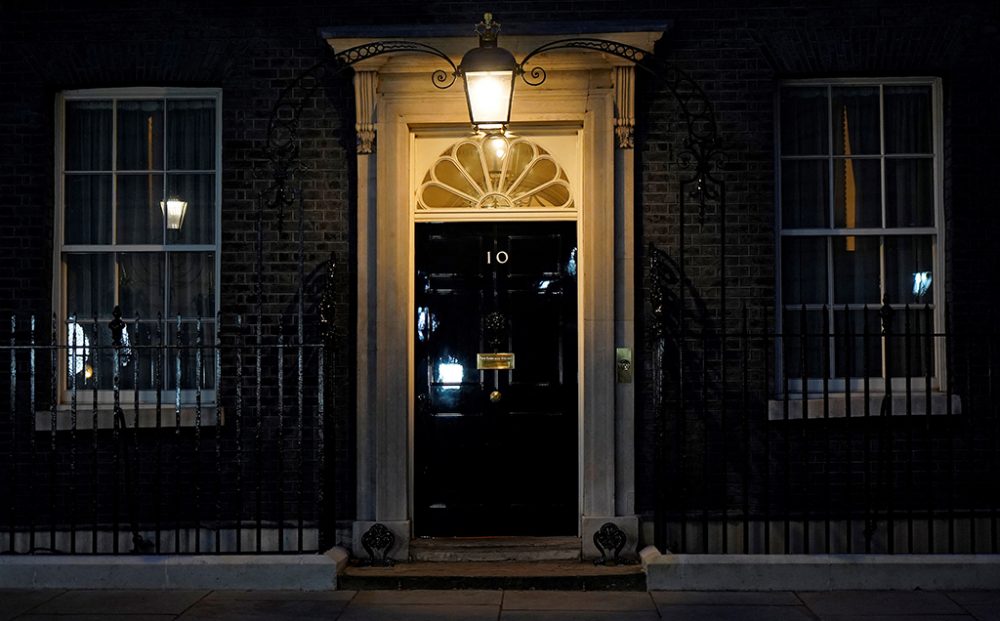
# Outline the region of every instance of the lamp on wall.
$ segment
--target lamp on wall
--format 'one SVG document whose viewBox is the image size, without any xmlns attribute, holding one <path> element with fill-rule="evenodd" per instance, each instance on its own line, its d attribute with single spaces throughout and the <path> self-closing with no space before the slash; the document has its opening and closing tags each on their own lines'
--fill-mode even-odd
<svg viewBox="0 0 1000 621">
<path fill-rule="evenodd" d="M 511 52 L 497 45 L 497 36 L 501 25 L 494 21 L 491 13 L 486 13 L 483 20 L 476 28 L 479 38 L 479 47 L 469 50 L 463 57 L 457 69 L 457 74 L 463 78 L 471 122 L 476 129 L 490 133 L 503 133 L 509 122 L 514 83 L 518 65 Z"/>
<path fill-rule="evenodd" d="M 290 188 L 290 181 L 309 167 L 303 164 L 300 132 L 302 116 L 329 78 L 380 55 L 423 54 L 433 56 L 448 67 L 432 71 L 430 77 L 434 87 L 446 91 L 462 78 L 471 125 L 484 135 L 486 150 L 498 163 L 508 155 L 507 128 L 510 122 L 515 79 L 520 78 L 527 86 L 537 87 L 545 82 L 547 73 L 537 62 L 538 56 L 561 50 L 589 51 L 607 56 L 616 68 L 629 64 L 660 79 L 678 104 L 678 111 L 686 136 L 678 158 L 692 173 L 681 181 L 680 197 L 696 199 L 703 215 L 707 202 L 723 200 L 725 190 L 722 179 L 714 173 L 723 154 L 713 106 L 700 86 L 684 71 L 647 51 L 629 44 L 601 38 L 575 36 L 544 42 L 516 59 L 511 51 L 498 46 L 499 23 L 495 22 L 491 13 L 486 13 L 475 29 L 479 37 L 479 46 L 467 51 L 457 65 L 450 54 L 426 42 L 393 38 L 356 44 L 336 52 L 332 61 L 323 60 L 303 72 L 285 87 L 273 107 L 267 125 L 267 138 L 259 152 L 270 170 L 271 184 L 259 193 L 259 210 L 277 208 L 279 228 L 284 220 L 284 212 L 299 195 Z M 358 154 L 373 153 L 376 124 L 372 121 L 375 71 L 370 66 L 359 74 L 365 87 L 357 90 L 359 118 L 358 124 Z M 353 25 L 341 37 L 327 32 L 323 36 L 350 41 L 357 40 Z M 629 131 L 623 131 L 625 137 L 622 148 L 633 148 Z M 631 124 L 625 124 L 615 130 L 631 130 Z M 536 37 L 524 37 L 522 45 Z"/>
<path fill-rule="evenodd" d="M 546 80 L 546 73 L 535 57 L 560 50 L 589 51 L 607 56 L 622 100 L 631 108 L 632 74 L 621 70 L 629 65 L 647 72 L 659 80 L 657 87 L 669 91 L 677 104 L 678 126 L 687 132 L 675 157 L 686 173 L 678 178 L 679 238 L 685 240 L 685 207 L 689 198 L 699 202 L 703 218 L 707 202 L 716 202 L 720 235 L 719 274 L 726 275 L 725 232 L 726 212 L 724 179 L 714 174 L 723 155 L 713 106 L 700 86 L 682 69 L 634 45 L 593 37 L 570 36 L 540 44 L 516 60 L 510 51 L 497 46 L 498 25 L 488 13 L 476 29 L 480 45 L 466 52 L 457 66 L 451 55 L 422 40 L 410 41 L 392 37 L 356 44 L 357 27 L 353 25 L 323 32 L 331 45 L 342 40 L 346 47 L 335 52 L 332 61 L 324 59 L 301 73 L 284 87 L 268 118 L 266 137 L 255 158 L 254 172 L 270 173 L 268 186 L 258 188 L 256 206 L 256 302 L 259 318 L 264 302 L 264 235 L 265 211 L 274 209 L 279 232 L 287 209 L 298 202 L 299 223 L 304 222 L 301 173 L 310 169 L 304 154 L 316 151 L 302 147 L 312 130 L 313 114 L 331 79 L 355 66 L 362 70 L 355 76 L 358 142 L 358 171 L 363 161 L 370 175 L 374 161 L 364 156 L 375 153 L 375 107 L 378 97 L 379 64 L 365 62 L 382 55 L 425 54 L 444 66 L 430 73 L 433 88 L 450 89 L 461 76 L 472 127 L 487 134 L 482 141 L 483 152 L 501 160 L 512 152 L 503 135 L 510 122 L 514 80 L 519 77 L 527 86 L 538 87 Z M 372 565 L 392 564 L 388 554 L 396 538 L 384 524 L 374 523 L 361 539 Z M 611 521 L 594 534 L 595 545 L 607 561 L 611 549 L 615 561 L 624 547 L 627 535 Z M 656 335 L 668 332 L 670 303 L 656 303 L 652 321 Z M 668 271 L 653 264 L 654 292 L 668 301 Z M 442 384 L 458 385 L 459 365 L 447 362 L 437 370 Z M 627 115 L 628 123 L 615 128 L 624 149 L 634 148 L 631 140 L 632 114 Z M 377 159 L 380 177 L 382 163 L 398 156 L 395 142 Z M 301 282 L 299 292 L 304 291 L 304 254 L 299 246 L 298 261 Z M 382 243 L 383 232 L 372 230 L 365 244 Z M 577 270 L 577 253 L 574 247 L 566 269 L 572 274 Z M 366 203 L 365 210 L 383 208 L 381 197 Z M 417 30 L 412 24 L 386 30 L 396 33 Z M 418 337 L 427 337 L 427 321 L 418 326 Z M 297 295 L 301 316 L 306 295 Z M 684 274 L 683 252 L 676 273 Z M 725 295 L 720 300 L 722 316 L 726 316 Z M 666 524 L 657 506 L 657 525 Z M 524 46 L 537 37 L 526 36 L 519 42 Z M 657 531 L 657 542 L 665 542 L 665 535 Z M 483 161 L 490 172 L 498 167 Z M 594 129 L 600 135 L 611 127 Z M 320 527 L 321 545 L 325 535 Z"/>
<path fill-rule="evenodd" d="M 165 201 L 160 202 L 161 211 L 163 212 L 167 220 L 167 229 L 172 230 L 180 230 L 187 211 L 188 203 L 175 196 L 172 196 Z"/>
</svg>

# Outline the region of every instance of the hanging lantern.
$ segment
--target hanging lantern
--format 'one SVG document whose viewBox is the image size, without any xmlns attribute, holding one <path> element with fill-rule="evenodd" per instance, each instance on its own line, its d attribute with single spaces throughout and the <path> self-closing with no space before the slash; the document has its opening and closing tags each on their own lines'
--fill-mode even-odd
<svg viewBox="0 0 1000 621">
<path fill-rule="evenodd" d="M 471 49 L 464 55 L 457 71 L 463 79 L 471 121 L 476 130 L 491 132 L 503 132 L 509 123 L 512 97 L 517 64 L 511 52 L 497 46 L 497 36 L 500 25 L 492 20 L 492 14 L 486 13 L 482 22 L 478 25 L 479 47 Z"/>
</svg>

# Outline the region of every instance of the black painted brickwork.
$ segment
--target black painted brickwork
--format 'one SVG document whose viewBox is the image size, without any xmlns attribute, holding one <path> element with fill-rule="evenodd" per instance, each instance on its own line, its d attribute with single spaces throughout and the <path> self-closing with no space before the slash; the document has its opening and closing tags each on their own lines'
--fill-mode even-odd
<svg viewBox="0 0 1000 621">
<path fill-rule="evenodd" d="M 944 78 L 947 299 L 951 325 L 974 331 L 992 329 L 998 260 L 993 241 L 1000 226 L 993 181 L 999 163 L 1000 119 L 992 102 L 1000 100 L 1000 15 L 994 2 L 789 1 L 768 3 L 735 1 L 689 2 L 349 2 L 331 3 L 205 2 L 130 3 L 66 2 L 4 3 L 0 31 L 0 314 L 50 313 L 53 194 L 53 99 L 62 89 L 147 85 L 215 86 L 223 88 L 223 311 L 248 313 L 253 309 L 254 215 L 251 151 L 262 140 L 269 108 L 284 85 L 325 53 L 316 28 L 347 24 L 474 22 L 488 9 L 502 22 L 561 19 L 670 19 L 674 26 L 655 49 L 695 77 L 715 104 L 727 153 L 723 169 L 728 186 L 726 283 L 729 329 L 739 328 L 739 305 L 747 304 L 753 330 L 769 326 L 774 295 L 774 96 L 779 78 L 930 75 Z M 345 352 L 353 351 L 352 283 L 353 117 L 350 81 L 332 80 L 308 109 L 305 142 L 306 272 L 321 270 L 331 250 L 339 260 L 337 307 Z M 640 79 L 637 139 L 639 249 L 652 242 L 676 259 L 680 231 L 677 200 L 678 156 L 683 133 L 674 101 L 656 80 Z M 711 204 L 703 215 L 690 208 L 685 223 L 687 272 L 702 307 L 693 307 L 692 326 L 719 327 L 718 208 Z M 294 216 L 281 234 L 270 212 L 265 219 L 265 313 L 271 318 L 291 308 L 296 279 Z M 353 516 L 353 427 L 350 355 L 337 359 L 337 401 L 343 408 L 335 427 L 338 517 Z M 653 509 L 655 483 L 650 351 L 639 349 L 638 508 L 647 513 Z M 687 443 L 692 461 L 700 455 L 701 437 L 695 424 Z M 760 388 L 750 395 L 756 422 L 766 395 Z M 752 385 L 762 385 L 760 359 L 749 368 Z"/>
</svg>

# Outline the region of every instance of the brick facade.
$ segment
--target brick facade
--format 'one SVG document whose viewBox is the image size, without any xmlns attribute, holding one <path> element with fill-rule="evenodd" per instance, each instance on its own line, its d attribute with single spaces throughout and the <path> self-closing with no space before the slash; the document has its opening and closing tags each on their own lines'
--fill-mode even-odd
<svg viewBox="0 0 1000 621">
<path fill-rule="evenodd" d="M 327 49 L 316 33 L 319 27 L 345 24 L 428 23 L 474 23 L 484 10 L 492 10 L 502 22 L 520 23 L 572 14 L 572 19 L 669 19 L 674 25 L 655 50 L 697 79 L 714 105 L 727 154 L 721 170 L 727 182 L 726 259 L 727 329 L 738 330 L 741 305 L 747 305 L 751 327 L 758 332 L 771 324 L 774 301 L 774 111 L 778 79 L 824 77 L 941 76 L 944 90 L 947 305 L 951 326 L 990 331 L 1000 257 L 994 247 L 1000 219 L 991 183 L 999 163 L 1000 117 L 994 104 L 1000 98 L 1000 10 L 993 2 L 776 2 L 767 4 L 728 0 L 720 2 L 477 2 L 297 4 L 278 8 L 267 3 L 171 2 L 156 7 L 110 3 L 8 3 L 0 20 L 0 205 L 0 316 L 37 314 L 40 334 L 47 334 L 52 285 L 54 97 L 61 90 L 119 86 L 207 86 L 223 88 L 222 311 L 248 314 L 254 311 L 255 215 L 253 166 L 273 103 L 288 81 L 326 56 Z M 337 515 L 342 521 L 353 518 L 353 432 L 351 364 L 354 215 L 353 94 L 348 77 L 328 79 L 305 110 L 303 132 L 305 240 L 305 271 L 315 281 L 322 278 L 331 252 L 338 263 L 336 307 L 343 354 L 337 358 L 333 397 L 340 411 L 332 428 Z M 642 77 L 637 95 L 637 249 L 653 244 L 676 259 L 680 231 L 678 198 L 679 158 L 684 132 L 673 99 L 657 80 Z M 696 324 L 719 327 L 719 206 L 710 204 L 703 215 L 691 205 L 685 220 L 686 270 L 697 303 L 692 305 Z M 264 218 L 264 313 L 271 319 L 295 309 L 297 221 L 293 208 L 281 232 L 274 211 Z M 640 348 L 637 462 L 639 511 L 649 515 L 656 501 L 652 348 Z M 806 463 L 829 442 L 861 442 L 849 436 L 803 438 L 795 458 Z M 755 412 L 767 397 L 760 360 L 749 371 Z M 697 463 L 704 434 L 694 424 L 685 454 Z M 723 482 L 730 496 L 739 496 L 739 482 Z M 638 338 L 648 343 L 643 311 Z"/>
</svg>

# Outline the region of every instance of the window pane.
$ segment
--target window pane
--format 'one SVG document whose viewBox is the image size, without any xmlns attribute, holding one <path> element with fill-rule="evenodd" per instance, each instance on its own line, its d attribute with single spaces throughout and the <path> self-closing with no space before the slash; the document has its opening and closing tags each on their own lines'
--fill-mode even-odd
<svg viewBox="0 0 1000 621">
<path fill-rule="evenodd" d="M 214 253 L 170 253 L 169 258 L 169 275 L 170 279 L 168 316 L 213 318 L 215 313 L 214 286 Z"/>
<path fill-rule="evenodd" d="M 215 204 L 215 176 L 211 174 L 169 174 L 167 181 L 167 193 L 169 197 L 177 198 L 187 203 L 185 214 L 179 229 L 167 229 L 167 241 L 171 244 L 214 244 Z"/>
<path fill-rule="evenodd" d="M 839 228 L 881 227 L 881 172 L 880 161 L 876 159 L 842 159 L 834 161 L 834 204 L 835 226 Z"/>
<path fill-rule="evenodd" d="M 933 356 L 928 350 L 928 345 L 932 345 L 931 328 L 933 317 L 924 307 L 907 311 L 899 309 L 893 314 L 891 332 L 886 340 L 887 364 L 890 375 L 896 377 L 923 377 L 933 369 Z M 919 388 L 914 386 L 914 398 L 923 391 Z"/>
<path fill-rule="evenodd" d="M 65 170 L 76 171 L 111 171 L 112 146 L 112 122 L 111 101 L 67 101 L 65 111 Z"/>
<path fill-rule="evenodd" d="M 801 238 L 786 238 L 782 239 L 782 260 L 783 304 L 787 305 L 804 304 L 822 304 L 827 302 L 827 261 L 826 238 L 805 237 Z"/>
<path fill-rule="evenodd" d="M 96 323 L 91 319 L 79 318 L 77 322 L 67 322 L 66 376 L 66 389 L 72 389 L 74 385 L 79 395 L 95 388 L 109 390 L 113 388 L 113 355 L 112 336 L 106 321 L 100 320 Z"/>
<path fill-rule="evenodd" d="M 811 377 L 822 377 L 825 370 L 823 340 L 824 327 L 823 320 L 824 311 L 803 311 L 799 309 L 786 309 L 783 314 L 783 335 L 784 373 L 788 378 Z"/>
<path fill-rule="evenodd" d="M 117 227 L 117 242 L 124 244 L 161 244 L 163 239 L 163 218 L 160 203 L 163 195 L 162 174 L 142 174 L 140 175 L 121 175 L 117 177 L 118 189 L 117 200 L 118 204 Z"/>
<path fill-rule="evenodd" d="M 931 88 L 927 86 L 887 86 L 884 90 L 884 112 L 886 153 L 932 153 L 932 143 Z"/>
<path fill-rule="evenodd" d="M 932 240 L 931 236 L 911 237 L 894 237 L 886 237 L 885 246 L 886 280 L 886 294 L 890 303 L 899 304 L 907 303 L 914 304 L 933 303 L 933 270 Z"/>
<path fill-rule="evenodd" d="M 127 339 L 127 344 L 122 356 L 121 385 L 122 390 L 134 390 L 137 384 L 140 390 L 154 390 L 158 385 L 157 376 L 159 370 L 159 377 L 163 379 L 163 372 L 162 361 L 158 360 L 159 352 L 156 348 L 159 343 L 157 336 L 157 326 L 155 322 L 141 321 L 137 326 L 135 320 L 128 320 L 124 334 Z"/>
<path fill-rule="evenodd" d="M 157 170 L 163 167 L 163 106 L 160 100 L 150 101 L 118 101 L 118 123 L 117 127 L 118 169 L 123 170 Z"/>
<path fill-rule="evenodd" d="M 215 104 L 213 100 L 169 100 L 167 104 L 167 131 L 168 167 L 173 170 L 211 170 L 215 168 Z"/>
<path fill-rule="evenodd" d="M 882 352 L 879 315 L 877 309 L 865 310 L 835 311 L 834 316 L 835 337 L 834 341 L 835 359 L 835 376 L 856 378 L 881 376 L 882 368 L 881 362 Z M 852 416 L 864 414 L 863 410 L 859 412 L 852 412 Z"/>
<path fill-rule="evenodd" d="M 121 307 L 125 318 L 133 318 L 137 312 L 141 318 L 149 319 L 164 311 L 163 305 L 165 256 L 159 253 L 119 253 L 119 295 Z"/>
<path fill-rule="evenodd" d="M 65 186 L 64 243 L 69 244 L 108 244 L 112 242 L 111 226 L 112 220 L 111 200 L 112 202 L 111 175 L 65 175 Z"/>
<path fill-rule="evenodd" d="M 868 303 L 877 304 L 880 300 L 880 280 L 879 237 L 852 236 L 850 237 L 835 237 L 831 239 L 833 251 L 834 267 L 834 304 L 846 304 Z"/>
<path fill-rule="evenodd" d="M 832 113 L 834 153 L 838 155 L 865 154 L 880 154 L 879 101 L 879 91 L 877 87 L 845 87 L 832 89 Z"/>
<path fill-rule="evenodd" d="M 828 153 L 828 108 L 827 91 L 826 87 L 814 88 L 799 88 L 789 87 L 782 89 L 781 108 L 781 147 L 782 155 L 824 155 Z"/>
<path fill-rule="evenodd" d="M 76 315 L 82 319 L 87 319 L 94 316 L 103 317 L 110 316 L 114 306 L 114 258 L 112 254 L 65 254 L 67 296 L 66 301 L 66 315 Z"/>
<path fill-rule="evenodd" d="M 213 349 L 215 336 L 214 321 L 202 321 L 202 346 L 198 348 L 198 333 L 197 322 L 182 321 L 179 340 L 176 321 L 168 322 L 166 341 L 168 345 L 165 377 L 168 388 L 174 389 L 178 363 L 180 364 L 180 387 L 185 390 L 195 390 L 200 386 L 203 390 L 214 387 Z M 200 350 L 200 375 L 198 356 Z"/>
<path fill-rule="evenodd" d="M 933 226 L 933 159 L 891 159 L 887 158 L 885 162 L 886 170 L 886 197 L 887 225 L 891 227 L 924 226 Z"/>
<path fill-rule="evenodd" d="M 828 160 L 789 161 L 782 161 L 782 227 L 787 228 L 824 228 L 829 226 L 828 218 L 829 184 Z"/>
</svg>

